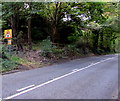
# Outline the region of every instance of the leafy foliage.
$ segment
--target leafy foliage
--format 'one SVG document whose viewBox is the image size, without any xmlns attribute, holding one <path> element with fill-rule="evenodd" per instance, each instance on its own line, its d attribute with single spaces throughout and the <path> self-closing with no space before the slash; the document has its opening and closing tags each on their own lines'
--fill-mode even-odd
<svg viewBox="0 0 120 101">
<path fill-rule="evenodd" d="M 116 3 L 98 2 L 19 2 L 21 3 L 15 2 L 7 2 L 2 4 L 3 14 L 2 12 L 3 20 L 3 26 L 2 24 L 3 29 L 10 28 L 12 27 L 13 31 L 14 39 L 19 33 L 19 31 L 23 30 L 23 36 L 24 42 L 28 43 L 28 46 L 33 44 L 31 43 L 33 42 L 42 41 L 41 47 L 46 53 L 50 53 L 54 51 L 59 51 L 53 44 L 57 43 L 58 44 L 76 44 L 74 45 L 80 48 L 85 52 L 86 48 L 95 53 L 108 52 L 115 51 L 116 44 L 118 44 L 117 38 L 117 34 L 119 34 L 120 32 L 118 24 L 120 23 L 119 18 L 118 20 L 119 12 L 119 5 L 116 1 Z M 50 39 L 45 39 L 50 35 Z"/>
</svg>

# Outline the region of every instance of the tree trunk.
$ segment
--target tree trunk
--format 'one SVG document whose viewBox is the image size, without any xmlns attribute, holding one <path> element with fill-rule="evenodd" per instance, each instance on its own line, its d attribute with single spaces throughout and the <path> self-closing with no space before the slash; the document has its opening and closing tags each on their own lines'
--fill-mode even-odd
<svg viewBox="0 0 120 101">
<path fill-rule="evenodd" d="M 94 30 L 96 31 L 93 31 L 94 36 L 93 37 L 93 51 L 94 53 L 98 53 L 98 43 L 99 35 L 98 31 Z"/>
<path fill-rule="evenodd" d="M 12 39 L 12 43 L 17 46 L 18 49 L 18 45 L 17 38 L 18 32 L 19 18 L 19 8 L 20 7 L 16 6 L 16 4 L 14 4 L 10 7 L 13 7 L 13 15 L 11 16 L 10 21 L 12 29 L 12 34 L 13 38 Z M 15 9 L 14 6 L 15 6 L 17 7 Z M 16 51 L 17 53 L 17 50 Z"/>
<path fill-rule="evenodd" d="M 62 3 L 60 2 L 56 2 L 55 5 L 55 11 L 53 15 L 53 18 L 50 20 L 52 20 L 51 25 L 52 29 L 51 27 L 52 31 L 52 36 L 51 34 L 52 38 L 52 42 L 54 43 L 57 43 L 59 46 L 60 40 L 60 36 L 58 31 L 58 27 L 61 17 L 61 9 L 62 11 L 61 6 Z"/>
<path fill-rule="evenodd" d="M 11 17 L 10 21 L 13 33 L 13 44 L 17 44 L 17 39 L 16 38 L 18 34 L 18 30 L 19 22 L 19 7 L 17 5 L 16 8 L 13 9 L 13 13 L 14 13 Z M 14 5 L 13 3 L 12 7 L 16 6 Z"/>
<path fill-rule="evenodd" d="M 16 18 L 14 14 L 11 18 L 11 23 L 12 31 L 13 39 L 15 38 L 15 40 L 13 40 L 13 45 L 14 44 L 17 44 L 17 40 L 16 39 L 18 31 L 17 33 L 16 21 L 15 20 Z"/>
<path fill-rule="evenodd" d="M 28 21 L 28 42 L 29 50 L 33 49 L 32 48 L 32 44 L 31 35 L 31 17 Z"/>
<path fill-rule="evenodd" d="M 28 45 L 30 51 L 32 49 L 32 45 L 31 34 L 31 14 L 29 15 L 28 24 Z M 29 2 L 29 10 L 31 10 L 31 2 Z"/>
<path fill-rule="evenodd" d="M 57 29 L 56 25 L 55 27 L 54 25 L 52 28 L 52 42 L 55 43 L 59 43 L 59 35 Z"/>
<path fill-rule="evenodd" d="M 100 33 L 100 48 L 103 49 L 104 49 L 103 44 L 103 33 Z"/>
</svg>

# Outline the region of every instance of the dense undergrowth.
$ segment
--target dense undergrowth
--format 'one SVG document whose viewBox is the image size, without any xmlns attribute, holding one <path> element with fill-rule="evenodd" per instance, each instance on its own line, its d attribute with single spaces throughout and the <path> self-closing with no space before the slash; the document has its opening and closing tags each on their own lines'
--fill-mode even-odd
<svg viewBox="0 0 120 101">
<path fill-rule="evenodd" d="M 5 51 L 5 47 L 4 45 L 1 52 L 4 51 L 4 53 L 2 53 L 2 58 L 0 58 L 1 66 L 2 66 L 0 70 L 0 71 L 4 72 L 14 70 L 19 69 L 19 66 L 22 65 L 27 67 L 28 69 L 31 65 L 33 68 L 37 68 L 41 66 L 42 63 L 42 67 L 47 62 L 49 63 L 52 63 L 60 61 L 61 59 L 66 60 L 74 59 L 79 58 L 83 56 L 95 55 L 94 53 L 93 55 L 92 49 L 90 47 L 86 46 L 87 47 L 83 46 L 82 47 L 83 42 L 77 42 L 76 44 L 72 44 L 66 45 L 63 47 L 57 46 L 52 44 L 52 43 L 49 38 L 46 39 L 41 42 L 37 42 L 36 44 L 33 44 L 33 50 L 30 51 L 25 50 L 22 52 L 18 52 L 17 55 L 15 51 L 11 52 L 10 52 L 6 50 Z M 98 55 L 114 53 L 116 52 L 106 52 L 102 50 L 98 50 L 98 54 L 100 52 Z M 45 63 L 44 64 L 43 60 L 47 60 L 46 61 Z M 29 56 L 28 57 L 28 53 L 29 51 Z M 34 52 L 35 54 L 35 55 L 33 54 Z M 40 62 L 38 61 L 41 61 L 41 64 Z M 118 49 L 118 46 L 117 47 Z M 101 52 L 102 51 L 104 52 Z M 39 59 L 40 58 L 42 59 Z"/>
<path fill-rule="evenodd" d="M 48 3 L 36 2 L 28 2 L 30 3 L 24 2 L 16 2 L 9 3 L 11 2 L 1 3 L 2 10 L 1 14 L 2 18 L 2 24 L 1 26 L 2 30 L 1 34 L 2 34 L 1 40 L 5 46 L 1 46 L 0 61 L 2 66 L 1 71 L 9 71 L 15 69 L 28 69 L 35 68 L 55 63 L 62 60 L 67 60 L 79 58 L 85 56 L 97 55 L 108 54 L 112 54 L 120 52 L 120 33 L 119 26 L 120 20 L 118 19 L 119 13 L 119 4 L 110 2 L 84 2 L 86 3 L 78 2 L 52 2 Z M 11 51 L 8 51 L 7 47 L 7 40 L 4 36 L 4 31 L 8 29 L 12 29 L 12 33 L 13 37 L 12 40 Z M 15 45 L 17 49 L 12 49 L 13 45 Z"/>
</svg>

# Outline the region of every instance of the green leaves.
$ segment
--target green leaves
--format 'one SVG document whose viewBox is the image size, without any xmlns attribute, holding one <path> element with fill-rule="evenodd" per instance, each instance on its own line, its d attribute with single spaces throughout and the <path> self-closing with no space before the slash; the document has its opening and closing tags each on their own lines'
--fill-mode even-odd
<svg viewBox="0 0 120 101">
<path fill-rule="evenodd" d="M 118 11 L 118 3 L 114 3 L 96 2 L 29 2 L 19 3 L 16 2 L 12 3 L 3 3 L 3 11 L 2 16 L 3 14 L 3 20 L 6 21 L 3 25 L 8 25 L 10 22 L 11 15 L 14 18 L 15 15 L 19 14 L 19 20 L 21 20 L 25 23 L 23 24 L 22 24 L 18 27 L 24 26 L 25 30 L 29 27 L 26 24 L 26 23 L 30 18 L 32 21 L 36 20 L 37 22 L 39 19 L 39 24 L 38 22 L 36 26 L 34 23 L 33 29 L 37 30 L 39 32 L 35 33 L 36 35 L 32 34 L 32 36 L 38 36 L 38 37 L 46 36 L 50 35 L 52 41 L 55 42 L 59 42 L 62 40 L 61 36 L 63 33 L 63 37 L 65 36 L 66 39 L 64 40 L 66 41 L 71 40 L 69 41 L 73 42 L 79 39 L 79 37 L 80 37 L 84 36 L 82 32 L 80 31 L 82 30 L 85 32 L 87 32 L 88 28 L 91 32 L 94 30 L 97 32 L 93 33 L 92 33 L 94 37 L 94 33 L 95 34 L 99 35 L 96 37 L 98 42 L 98 48 L 99 46 L 99 41 L 101 33 L 103 33 L 103 39 L 107 38 L 106 35 L 109 35 L 110 32 L 115 33 L 119 33 L 120 31 L 118 25 L 119 21 L 118 16 L 119 9 Z M 87 39 L 89 39 L 89 34 L 87 33 L 83 33 L 87 35 Z M 41 23 L 45 23 L 45 25 L 44 26 L 40 26 Z M 89 40 L 92 42 L 96 39 L 94 38 Z M 104 27 L 108 27 L 111 29 L 109 30 L 105 28 L 104 30 Z M 109 36 L 111 40 L 114 37 L 110 34 L 112 36 Z M 67 30 L 63 27 L 66 26 L 67 26 L 68 29 Z M 37 33 L 42 33 L 42 36 L 41 36 Z M 107 43 L 107 42 L 103 43 L 103 45 Z M 15 18 L 16 22 L 18 21 Z M 102 32 L 99 33 L 99 30 L 100 31 Z M 31 19 L 32 16 L 33 19 Z M 62 28 L 63 32 L 61 30 Z M 100 42 L 101 44 L 102 42 L 102 41 Z"/>
</svg>

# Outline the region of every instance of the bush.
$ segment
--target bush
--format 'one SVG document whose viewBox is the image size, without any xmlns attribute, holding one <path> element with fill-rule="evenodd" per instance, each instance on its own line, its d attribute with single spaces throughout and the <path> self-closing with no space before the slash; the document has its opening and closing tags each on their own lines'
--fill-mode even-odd
<svg viewBox="0 0 120 101">
<path fill-rule="evenodd" d="M 82 37 L 81 38 L 80 37 L 78 41 L 75 42 L 77 43 L 75 43 L 77 48 L 79 48 L 88 47 L 88 43 L 86 38 Z"/>
<path fill-rule="evenodd" d="M 63 52 L 64 50 L 63 55 L 69 57 L 69 56 L 72 57 L 70 56 L 80 55 L 80 51 L 78 48 L 77 49 L 75 44 L 71 44 L 69 45 L 63 48 L 65 49 L 63 50 Z"/>
<path fill-rule="evenodd" d="M 76 47 L 80 49 L 83 54 L 87 54 L 91 51 L 91 47 L 89 43 L 88 44 L 88 40 L 84 37 L 80 37 L 82 38 L 79 38 L 78 42 L 77 40 L 75 44 L 76 44 Z"/>
<path fill-rule="evenodd" d="M 52 51 L 53 54 L 60 54 L 64 51 L 61 49 L 57 48 L 53 48 Z"/>
<path fill-rule="evenodd" d="M 83 33 L 82 30 L 81 30 L 76 26 L 72 26 L 74 30 L 73 34 L 72 32 L 70 36 L 68 36 L 68 40 L 71 42 L 74 42 L 78 40 L 80 36 L 82 36 Z"/>
<path fill-rule="evenodd" d="M 3 60 L 0 60 L 1 61 L 1 65 L 2 65 L 1 71 L 6 71 L 13 70 L 15 68 L 17 64 L 15 62 L 5 59 L 1 59 Z"/>
<path fill-rule="evenodd" d="M 49 53 L 53 52 L 52 51 L 53 46 L 52 45 L 52 41 L 51 43 L 50 38 L 46 38 L 48 39 L 43 40 L 40 45 L 42 51 L 42 55 L 46 57 L 48 57 Z"/>
<path fill-rule="evenodd" d="M 42 41 L 40 45 L 41 45 L 42 55 L 43 56 L 50 58 L 53 57 L 57 56 L 60 57 L 57 55 L 62 54 L 63 50 L 52 44 L 52 41 L 51 43 L 50 38 L 46 38 L 48 39 Z"/>
<path fill-rule="evenodd" d="M 13 56 L 11 55 L 7 52 L 3 52 L 2 55 L 2 57 L 0 57 L 0 61 L 1 65 L 0 71 L 5 72 L 5 71 L 9 71 L 15 69 L 18 64 L 17 63 L 15 60 L 12 60 Z"/>
<path fill-rule="evenodd" d="M 104 49 L 98 48 L 97 50 L 97 54 L 101 55 L 102 54 L 106 53 Z"/>
</svg>

